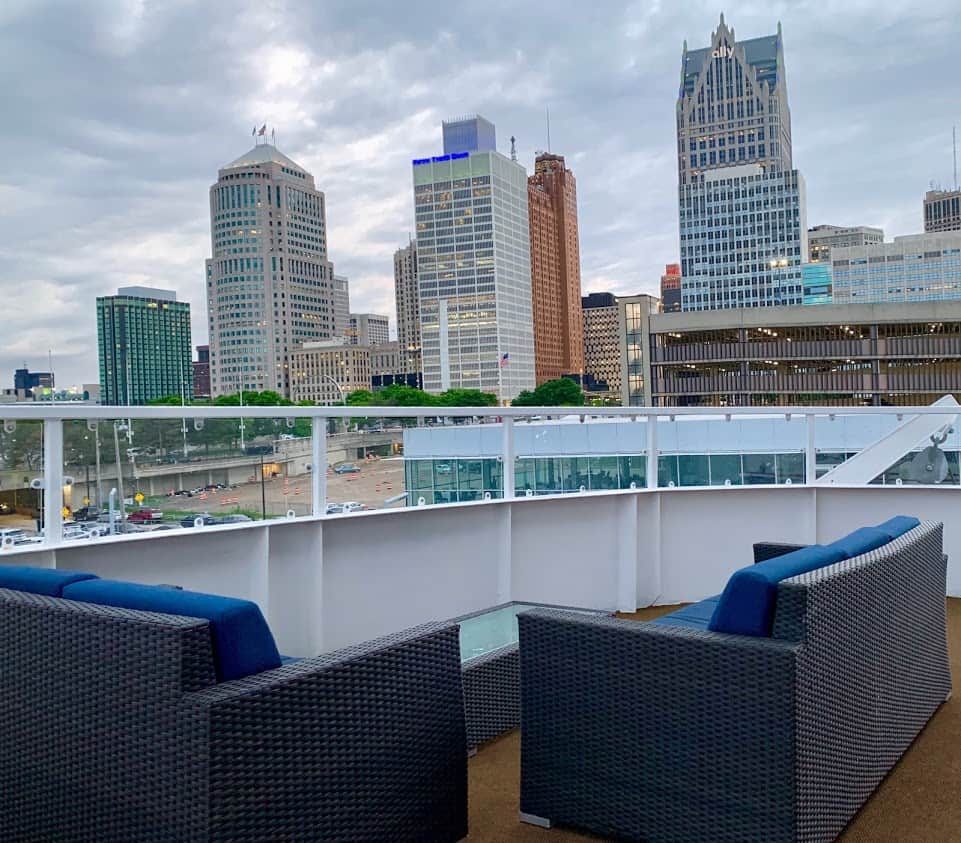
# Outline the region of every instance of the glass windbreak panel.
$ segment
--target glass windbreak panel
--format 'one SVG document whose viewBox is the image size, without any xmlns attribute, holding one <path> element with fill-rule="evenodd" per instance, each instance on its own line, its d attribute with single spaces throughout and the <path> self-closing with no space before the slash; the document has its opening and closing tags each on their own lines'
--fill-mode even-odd
<svg viewBox="0 0 961 843">
<path fill-rule="evenodd" d="M 558 459 L 562 490 L 566 492 L 576 492 L 589 489 L 590 480 L 589 473 L 589 461 L 587 457 L 563 457 Z"/>
<path fill-rule="evenodd" d="M 742 470 L 740 454 L 711 454 L 710 459 L 710 465 L 711 485 L 719 486 L 728 485 L 742 485 Z"/>
<path fill-rule="evenodd" d="M 658 459 L 658 487 L 679 486 L 678 463 L 678 457 L 675 455 L 660 455 Z"/>
<path fill-rule="evenodd" d="M 646 456 L 642 455 L 636 455 L 632 456 L 621 456 L 619 459 L 619 476 L 621 488 L 630 488 L 633 482 L 635 488 L 644 488 L 646 481 Z"/>
<path fill-rule="evenodd" d="M 777 483 L 784 484 L 789 482 L 793 484 L 804 483 L 806 478 L 805 463 L 806 458 L 804 453 L 784 453 L 776 455 L 776 461 Z"/>
<path fill-rule="evenodd" d="M 562 486 L 560 472 L 560 458 L 552 457 L 539 457 L 535 459 L 535 476 L 536 490 L 538 494 L 553 494 L 562 492 Z"/>
<path fill-rule="evenodd" d="M 529 458 L 518 458 L 515 462 L 515 494 L 518 496 L 525 496 L 529 491 L 532 495 L 536 490 L 535 459 Z"/>
<path fill-rule="evenodd" d="M 906 416 L 899 420 L 897 415 L 880 414 L 858 415 L 844 415 L 843 408 L 839 408 L 837 413 L 832 416 L 817 416 L 815 422 L 816 474 L 819 478 L 861 451 L 876 443 L 911 418 Z"/>
<path fill-rule="evenodd" d="M 594 456 L 589 459 L 590 475 L 590 490 L 596 490 L 619 489 L 618 461 L 616 456 Z"/>
<path fill-rule="evenodd" d="M 748 485 L 757 484 L 776 484 L 776 470 L 774 454 L 752 454 L 743 454 L 742 460 L 744 484 Z"/>
<path fill-rule="evenodd" d="M 681 486 L 710 486 L 709 463 L 708 455 L 698 454 L 683 454 L 678 456 L 678 473 Z"/>
<path fill-rule="evenodd" d="M 0 424 L 0 553 L 5 548 L 39 542 L 42 523 L 43 490 L 31 486 L 43 481 L 43 421 L 17 421 L 10 431 Z"/>
</svg>

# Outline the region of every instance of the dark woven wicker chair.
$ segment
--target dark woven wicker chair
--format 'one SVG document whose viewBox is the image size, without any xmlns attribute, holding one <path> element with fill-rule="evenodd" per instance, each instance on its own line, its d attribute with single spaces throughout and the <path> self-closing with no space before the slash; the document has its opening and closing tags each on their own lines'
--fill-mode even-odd
<svg viewBox="0 0 961 843">
<path fill-rule="evenodd" d="M 456 841 L 467 834 L 465 728 L 457 625 L 433 624 L 237 680 L 216 683 L 207 621 L 93 605 L 10 590 L 0 592 L 0 839 L 15 841 Z"/>
<path fill-rule="evenodd" d="M 755 637 L 542 610 L 520 614 L 521 700 L 521 819 L 581 827 L 608 838 L 653 841 L 829 841 L 836 837 L 951 692 L 945 628 L 946 560 L 942 552 L 942 525 L 926 522 L 875 550 L 780 582 L 772 637 Z"/>
</svg>

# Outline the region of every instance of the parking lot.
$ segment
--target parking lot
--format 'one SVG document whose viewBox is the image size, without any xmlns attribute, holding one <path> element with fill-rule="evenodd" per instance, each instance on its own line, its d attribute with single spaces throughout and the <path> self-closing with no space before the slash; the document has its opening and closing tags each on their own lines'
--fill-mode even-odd
<svg viewBox="0 0 961 843">
<path fill-rule="evenodd" d="M 357 501 L 372 509 L 384 507 L 385 500 L 405 492 L 403 459 L 383 459 L 370 461 L 357 461 L 353 463 L 361 470 L 357 473 L 338 474 L 329 469 L 327 477 L 327 501 L 334 502 Z M 204 496 L 181 496 L 150 499 L 153 505 L 165 511 L 208 513 L 213 515 L 238 509 L 259 513 L 262 507 L 261 484 L 255 480 L 228 489 L 206 492 Z M 303 475 L 284 482 L 282 477 L 265 480 L 263 490 L 268 516 L 280 516 L 292 509 L 298 516 L 311 512 L 311 475 Z M 404 506 L 402 500 L 391 506 Z"/>
</svg>

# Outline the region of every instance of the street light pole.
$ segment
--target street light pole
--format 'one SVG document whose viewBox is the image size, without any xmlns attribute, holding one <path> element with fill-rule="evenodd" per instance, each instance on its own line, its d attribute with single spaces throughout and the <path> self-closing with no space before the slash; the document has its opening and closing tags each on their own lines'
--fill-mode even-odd
<svg viewBox="0 0 961 843">
<path fill-rule="evenodd" d="M 123 467 L 120 458 L 118 427 L 116 420 L 113 425 L 117 476 L 118 488 L 120 501 L 121 523 L 121 532 L 125 532 L 126 515 L 125 504 L 125 499 L 123 485 Z M 116 532 L 112 519 L 113 517 L 111 512 L 111 533 Z"/>
</svg>

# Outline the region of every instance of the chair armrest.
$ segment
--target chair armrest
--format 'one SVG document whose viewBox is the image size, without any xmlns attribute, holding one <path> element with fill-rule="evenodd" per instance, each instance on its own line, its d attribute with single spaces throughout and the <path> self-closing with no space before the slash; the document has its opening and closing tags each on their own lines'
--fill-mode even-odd
<svg viewBox="0 0 961 843">
<path fill-rule="evenodd" d="M 711 828 L 721 813 L 741 832 L 730 839 L 781 839 L 769 831 L 789 827 L 793 821 L 794 729 L 798 644 L 769 638 L 757 638 L 537 609 L 520 614 L 522 762 L 520 812 L 590 829 L 603 836 L 637 836 L 639 818 L 658 816 L 658 827 L 672 829 Z"/>
<path fill-rule="evenodd" d="M 456 839 L 466 835 L 466 741 L 458 625 L 436 622 L 185 696 L 188 716 L 201 725 L 207 736 L 210 768 L 211 840 L 269 839 L 281 829 L 295 829 L 298 839 Z"/>
<path fill-rule="evenodd" d="M 798 550 L 800 550 L 808 546 L 804 544 L 781 543 L 769 542 L 758 542 L 753 545 L 754 564 Z"/>
</svg>

